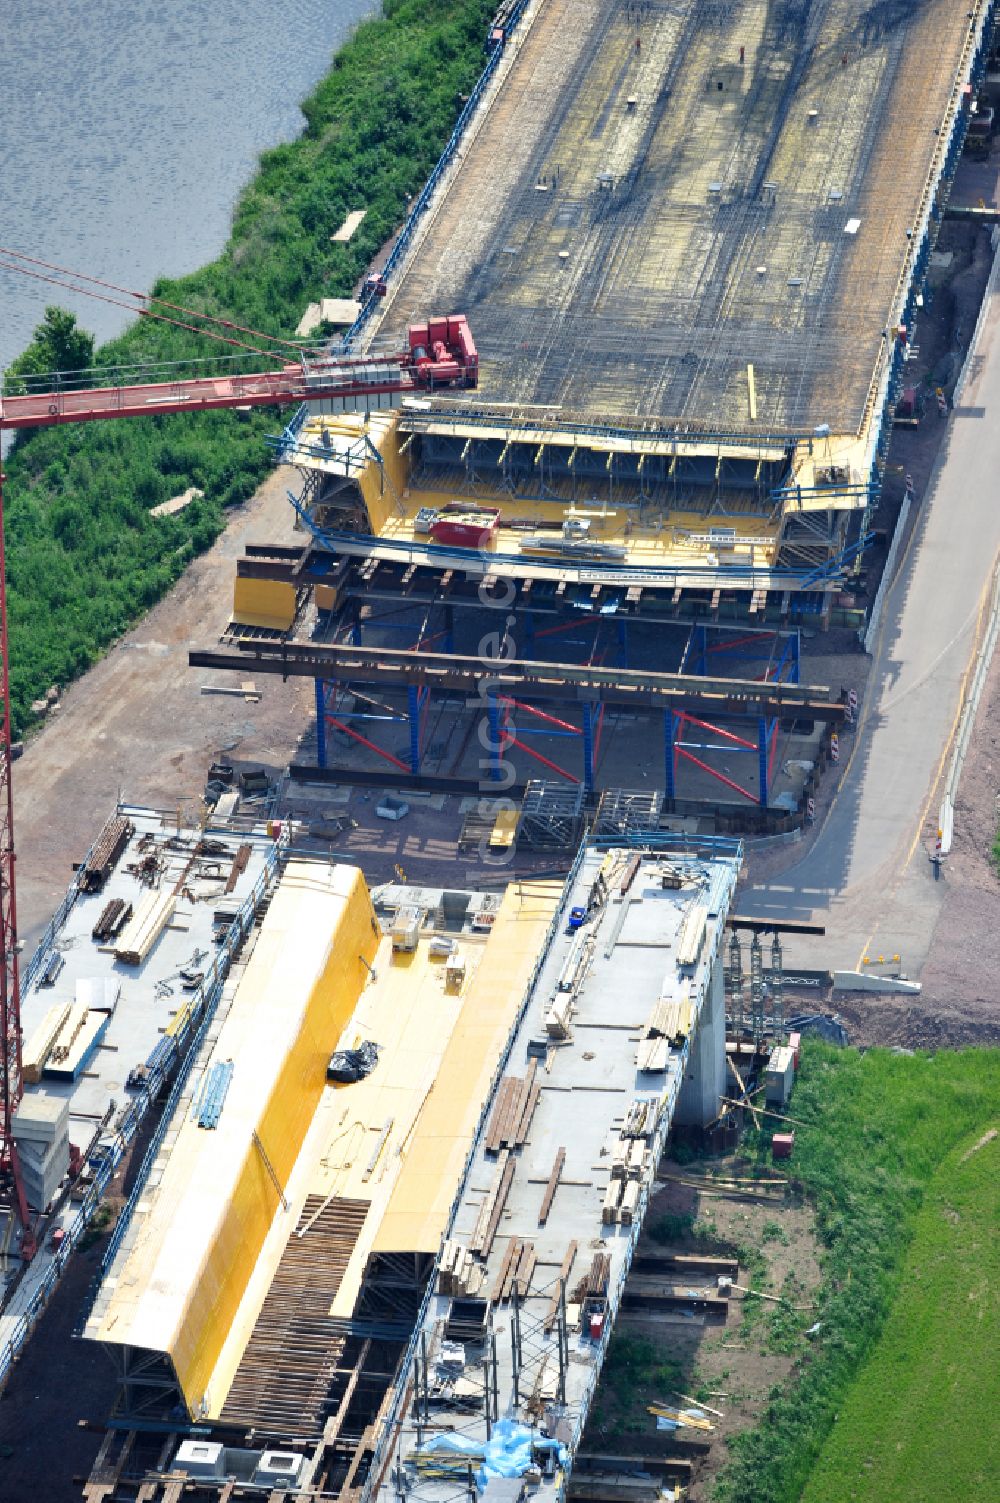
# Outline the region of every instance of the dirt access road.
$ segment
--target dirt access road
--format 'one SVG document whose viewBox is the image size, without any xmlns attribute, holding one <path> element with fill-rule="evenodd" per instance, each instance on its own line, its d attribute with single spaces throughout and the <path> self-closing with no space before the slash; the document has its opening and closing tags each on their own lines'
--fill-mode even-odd
<svg viewBox="0 0 1000 1503">
<path fill-rule="evenodd" d="M 954 733 L 968 666 L 978 645 L 1000 545 L 1000 515 L 995 504 L 995 476 L 1000 465 L 1000 430 L 991 419 L 1000 407 L 1000 294 L 991 288 L 982 329 L 959 404 L 950 415 L 946 436 L 905 554 L 888 589 L 882 624 L 875 646 L 868 695 L 831 813 L 807 853 L 780 873 L 751 875 L 742 894 L 744 911 L 786 918 L 817 918 L 827 926 L 826 938 L 786 948 L 790 963 L 852 970 L 868 955 L 900 955 L 903 968 L 910 976 L 921 976 L 941 919 L 947 881 L 935 882 L 925 842 L 939 802 L 941 774 Z M 993 903 L 992 929 L 1000 928 L 1000 905 Z"/>
<path fill-rule="evenodd" d="M 249 542 L 292 541 L 292 513 L 286 495 L 290 472 L 278 468 L 248 504 L 230 514 L 226 530 L 207 553 L 193 563 L 166 597 L 93 668 L 66 691 L 58 710 L 29 742 L 13 769 L 19 930 L 29 955 L 72 877 L 72 863 L 83 856 L 118 798 L 169 810 L 187 802 L 189 818 L 205 784 L 207 766 L 221 751 L 280 770 L 291 758 L 311 712 L 312 684 L 307 680 L 266 679 L 259 703 L 249 703 L 241 696 L 200 693 L 200 684 L 232 682 L 188 668 L 188 649 L 214 644 L 228 621 L 236 559 Z"/>
</svg>

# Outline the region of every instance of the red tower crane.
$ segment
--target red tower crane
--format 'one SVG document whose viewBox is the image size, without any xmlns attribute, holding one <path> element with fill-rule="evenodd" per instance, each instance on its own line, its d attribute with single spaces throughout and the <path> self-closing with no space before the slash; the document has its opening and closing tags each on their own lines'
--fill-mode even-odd
<svg viewBox="0 0 1000 1503">
<path fill-rule="evenodd" d="M 13 258 L 0 266 L 123 306 L 134 313 L 184 327 L 280 362 L 277 369 L 251 374 L 234 373 L 140 384 L 76 389 L 76 375 L 46 391 L 0 398 L 0 432 L 89 421 L 211 409 L 279 405 L 329 398 L 363 407 L 373 397 L 478 385 L 478 356 L 465 316 L 435 318 L 410 328 L 406 349 L 394 353 L 339 359 L 176 305 L 0 248 L 0 255 Z M 5 1199 L 13 1205 L 21 1227 L 21 1257 L 28 1262 L 37 1249 L 14 1139 L 13 1119 L 23 1093 L 18 944 L 16 906 L 9 673 L 3 507 L 3 472 L 0 464 L 0 758 L 0 1121 L 0 1169 Z M 296 350 L 296 360 L 233 337 L 234 332 Z M 92 284 L 87 288 L 27 269 L 24 262 Z M 93 291 L 95 285 L 135 299 L 129 304 Z M 153 303 L 202 322 L 195 325 L 149 306 Z"/>
</svg>

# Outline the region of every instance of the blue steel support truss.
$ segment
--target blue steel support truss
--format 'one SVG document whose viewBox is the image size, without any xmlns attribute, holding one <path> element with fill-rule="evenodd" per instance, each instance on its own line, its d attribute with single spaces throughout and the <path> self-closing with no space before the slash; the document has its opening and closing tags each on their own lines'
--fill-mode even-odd
<svg viewBox="0 0 1000 1503">
<path fill-rule="evenodd" d="M 582 725 L 584 772 L 584 785 L 588 792 L 592 791 L 595 785 L 595 743 L 594 706 L 589 703 L 584 703 L 582 707 L 583 716 Z"/>
<path fill-rule="evenodd" d="M 325 769 L 327 765 L 326 735 L 326 686 L 322 680 L 316 678 L 314 682 L 315 698 L 317 749 L 317 765 L 321 768 Z"/>
<path fill-rule="evenodd" d="M 664 749 L 665 771 L 665 794 L 668 799 L 673 800 L 676 795 L 676 762 L 674 712 L 672 708 L 664 710 Z"/>
</svg>

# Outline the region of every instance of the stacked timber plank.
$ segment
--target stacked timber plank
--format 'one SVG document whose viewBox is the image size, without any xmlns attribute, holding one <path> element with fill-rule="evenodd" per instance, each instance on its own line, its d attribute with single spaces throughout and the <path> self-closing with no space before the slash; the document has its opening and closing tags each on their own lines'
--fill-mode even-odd
<svg viewBox="0 0 1000 1503">
<path fill-rule="evenodd" d="M 596 941 L 594 934 L 580 930 L 571 946 L 569 953 L 557 980 L 556 989 L 550 1000 L 544 1016 L 544 1027 L 550 1038 L 566 1039 L 570 1033 L 570 1022 L 577 998 L 589 972 L 593 959 Z"/>
<path fill-rule="evenodd" d="M 623 1187 L 623 1181 L 612 1178 L 608 1183 L 602 1208 L 602 1225 L 613 1225 L 617 1222 Z"/>
<path fill-rule="evenodd" d="M 523 1146 L 539 1098 L 541 1086 L 536 1082 L 537 1060 L 532 1060 L 524 1077 L 506 1076 L 501 1079 L 486 1134 L 485 1149 L 486 1154 L 498 1154 L 505 1149 L 515 1149 Z"/>
<path fill-rule="evenodd" d="M 92 938 L 99 943 L 106 943 L 116 937 L 132 916 L 133 910 L 131 902 L 121 898 L 115 898 L 108 901 L 92 929 Z"/>
<path fill-rule="evenodd" d="M 526 1239 L 510 1237 L 492 1293 L 493 1304 L 504 1303 L 512 1298 L 516 1288 L 519 1297 L 524 1298 L 529 1290 L 537 1259 L 534 1242 Z"/>
<path fill-rule="evenodd" d="M 634 1138 L 651 1138 L 656 1129 L 660 1106 L 659 1101 L 649 1100 L 638 1100 L 632 1102 L 626 1115 L 621 1132 L 621 1137 Z"/>
<path fill-rule="evenodd" d="M 579 1282 L 574 1291 L 573 1298 L 575 1303 L 582 1304 L 587 1301 L 602 1301 L 606 1302 L 610 1286 L 611 1258 L 609 1254 L 595 1253 L 589 1270 Z"/>
<path fill-rule="evenodd" d="M 611 1175 L 602 1207 L 602 1225 L 631 1225 L 637 1217 L 643 1184 L 649 1179 L 652 1168 L 651 1141 L 657 1125 L 659 1106 L 658 1102 L 641 1100 L 631 1103 L 612 1151 Z"/>
<path fill-rule="evenodd" d="M 47 1063 L 54 1065 L 64 1064 L 72 1051 L 75 1041 L 86 1023 L 89 1009 L 85 1003 L 74 1002 L 71 1006 L 62 1026 L 53 1040 Z"/>
<path fill-rule="evenodd" d="M 67 1000 L 55 1004 L 49 1009 L 23 1049 L 22 1058 L 22 1071 L 24 1082 L 36 1085 L 41 1079 L 43 1069 L 51 1051 L 68 1018 L 72 1004 Z"/>
<path fill-rule="evenodd" d="M 142 899 L 131 920 L 117 941 L 114 952 L 116 959 L 123 963 L 136 966 L 141 965 L 172 917 L 176 907 L 176 897 L 173 893 L 150 892 Z"/>
<path fill-rule="evenodd" d="M 101 834 L 79 871 L 78 882 L 80 889 L 85 892 L 97 892 L 103 888 L 113 868 L 134 832 L 134 824 L 124 816 L 114 815 L 107 821 Z"/>
<path fill-rule="evenodd" d="M 655 1035 L 643 1038 L 638 1047 L 636 1061 L 637 1070 L 644 1073 L 664 1073 L 668 1067 L 670 1045 L 665 1037 Z"/>
<path fill-rule="evenodd" d="M 676 946 L 676 960 L 679 967 L 695 966 L 700 955 L 706 931 L 708 915 L 708 904 L 703 901 L 692 901 L 688 905 L 681 923 Z"/>
<path fill-rule="evenodd" d="M 370 1207 L 368 1201 L 330 1200 L 315 1195 L 306 1201 L 296 1232 L 290 1236 L 225 1401 L 220 1418 L 224 1424 L 259 1425 L 289 1434 L 316 1433 L 322 1429 L 324 1409 L 334 1372 L 346 1345 L 343 1325 L 328 1314 Z"/>
<path fill-rule="evenodd" d="M 85 1003 L 77 1002 L 71 1008 L 69 1016 L 44 1066 L 44 1077 L 65 1080 L 75 1080 L 88 1064 L 107 1031 L 112 1013 L 104 1009 L 91 1009 Z"/>
<path fill-rule="evenodd" d="M 568 991 L 557 991 L 553 997 L 545 1015 L 544 1026 L 549 1038 L 564 1039 L 570 1036 L 570 1021 L 574 1004 L 573 994 Z"/>
<path fill-rule="evenodd" d="M 575 1240 L 569 1243 L 561 1268 L 555 1291 L 552 1296 L 543 1323 L 543 1328 L 546 1334 L 550 1333 L 556 1322 L 559 1310 L 561 1291 L 566 1288 L 577 1256 L 578 1245 Z"/>
<path fill-rule="evenodd" d="M 485 1278 L 485 1272 L 481 1265 L 475 1261 L 469 1249 L 456 1240 L 449 1239 L 444 1242 L 438 1270 L 438 1288 L 440 1294 L 450 1296 L 465 1296 L 478 1294 Z"/>
<path fill-rule="evenodd" d="M 638 1180 L 612 1179 L 608 1184 L 602 1209 L 602 1225 L 631 1225 L 637 1217 L 642 1186 Z"/>
<path fill-rule="evenodd" d="M 693 1015 L 693 1007 L 686 986 L 679 997 L 660 997 L 645 1023 L 637 1053 L 637 1069 L 646 1072 L 664 1072 L 667 1068 L 671 1047 L 681 1047 L 690 1034 Z"/>
<path fill-rule="evenodd" d="M 552 1168 L 543 1197 L 538 1219 L 539 1225 L 544 1226 L 547 1220 L 558 1185 L 565 1165 L 566 1151 L 564 1147 L 559 1147 Z"/>
<path fill-rule="evenodd" d="M 641 1180 L 647 1175 L 651 1167 L 652 1156 L 644 1139 L 638 1138 L 633 1139 L 619 1138 L 615 1146 L 612 1159 L 611 1179 L 620 1181 Z"/>
</svg>

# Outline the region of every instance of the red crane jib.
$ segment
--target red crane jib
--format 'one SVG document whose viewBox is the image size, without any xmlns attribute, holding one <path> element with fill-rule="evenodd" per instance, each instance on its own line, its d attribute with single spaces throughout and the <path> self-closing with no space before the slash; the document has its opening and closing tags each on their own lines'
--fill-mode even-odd
<svg viewBox="0 0 1000 1503">
<path fill-rule="evenodd" d="M 74 390 L 63 388 L 21 396 L 0 396 L 0 429 L 24 429 L 91 420 L 147 416 L 203 409 L 286 404 L 327 397 L 351 400 L 375 395 L 458 386 L 472 388 L 478 384 L 478 354 L 465 316 L 448 316 L 409 328 L 406 349 L 394 355 L 376 355 L 338 360 L 303 356 L 301 361 L 267 372 Z M 0 1180 L 5 1174 L 13 1183 L 14 1201 L 22 1229 L 21 1256 L 28 1262 L 36 1246 L 13 1137 L 12 1118 L 22 1095 L 20 997 L 14 867 L 13 804 L 10 775 L 11 753 L 2 486 L 3 475 L 0 469 Z"/>
<path fill-rule="evenodd" d="M 274 371 L 153 383 L 72 390 L 65 389 L 0 398 L 0 428 L 28 428 L 109 418 L 157 415 L 170 412 L 243 406 L 282 405 L 325 397 L 353 400 L 375 395 L 458 386 L 475 387 L 478 381 L 478 354 L 465 316 L 449 316 L 410 327 L 407 348 L 400 354 L 333 360 L 315 360 L 286 365 Z"/>
</svg>

